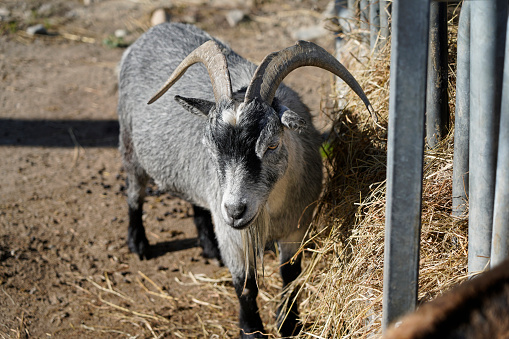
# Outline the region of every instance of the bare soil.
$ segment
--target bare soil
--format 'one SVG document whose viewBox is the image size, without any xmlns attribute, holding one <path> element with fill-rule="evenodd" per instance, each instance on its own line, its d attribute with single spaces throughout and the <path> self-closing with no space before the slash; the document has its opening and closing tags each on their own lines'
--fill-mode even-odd
<svg viewBox="0 0 509 339">
<path fill-rule="evenodd" d="M 0 23 L 0 214 L 0 338 L 67 338 L 222 337 L 237 337 L 237 302 L 227 269 L 201 257 L 192 220 L 192 211 L 187 203 L 164 194 L 151 187 L 145 208 L 145 224 L 149 241 L 154 247 L 155 258 L 142 261 L 128 251 L 126 244 L 127 218 L 124 175 L 118 151 L 117 92 L 116 67 L 126 44 L 135 40 L 149 25 L 151 12 L 158 7 L 167 7 L 172 21 L 192 22 L 228 43 L 239 53 L 258 63 L 266 54 L 293 44 L 292 32 L 302 27 L 322 22 L 321 14 L 328 1 L 258 1 L 245 10 L 249 17 L 232 29 L 228 24 L 224 15 L 237 5 L 235 1 L 131 1 L 109 0 L 79 1 L 3 0 L 0 6 L 10 12 Z M 313 112 L 320 118 L 320 107 L 330 104 L 325 96 L 331 77 L 326 72 L 306 68 L 290 74 L 286 82 L 300 93 Z M 260 304 L 267 330 L 276 335 L 274 320 L 280 283 L 266 283 L 261 287 Z M 45 24 L 49 35 L 28 36 L 25 28 L 38 23 Z M 267 277 L 277 276 L 277 264 L 268 253 Z M 332 51 L 333 34 L 315 41 Z M 116 29 L 125 29 L 128 34 L 121 41 L 113 36 Z"/>
</svg>

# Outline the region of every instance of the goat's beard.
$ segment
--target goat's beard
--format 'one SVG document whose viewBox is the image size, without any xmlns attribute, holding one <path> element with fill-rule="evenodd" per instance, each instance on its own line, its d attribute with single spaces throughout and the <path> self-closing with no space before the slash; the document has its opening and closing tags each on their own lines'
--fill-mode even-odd
<svg viewBox="0 0 509 339">
<path fill-rule="evenodd" d="M 270 216 L 265 205 L 260 211 L 254 222 L 249 226 L 241 231 L 242 243 L 244 255 L 246 279 L 251 272 L 253 272 L 258 283 L 258 264 L 260 264 L 262 269 L 262 277 L 264 274 L 264 270 L 263 272 L 264 265 L 263 261 L 265 248 L 268 238 L 268 232 L 270 221 Z"/>
</svg>

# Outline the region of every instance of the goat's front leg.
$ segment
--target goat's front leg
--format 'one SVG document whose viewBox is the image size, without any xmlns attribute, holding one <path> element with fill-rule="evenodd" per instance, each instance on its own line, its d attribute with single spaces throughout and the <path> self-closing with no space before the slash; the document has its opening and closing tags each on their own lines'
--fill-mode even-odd
<svg viewBox="0 0 509 339">
<path fill-rule="evenodd" d="M 244 275 L 233 276 L 233 281 L 236 293 L 238 297 L 240 305 L 240 317 L 239 325 L 241 329 L 240 334 L 240 338 L 267 338 L 265 334 L 256 299 L 258 294 L 258 289 L 254 272 L 250 272 L 246 278 Z"/>
<path fill-rule="evenodd" d="M 215 230 L 222 258 L 224 263 L 230 271 L 233 283 L 240 305 L 239 322 L 241 338 L 267 338 L 260 315 L 256 299 L 258 294 L 258 289 L 252 263 L 246 276 L 246 265 L 242 243 L 241 232 L 232 228 L 224 223 L 222 217 L 220 207 L 218 207 L 212 215 L 215 226 Z"/>
<path fill-rule="evenodd" d="M 281 262 L 280 272 L 283 282 L 283 291 L 282 302 L 277 311 L 277 321 L 279 331 L 282 337 L 287 337 L 297 335 L 300 331 L 303 325 L 298 321 L 299 316 L 297 299 L 295 301 L 296 293 L 294 289 L 288 297 L 288 292 L 287 290 L 290 284 L 298 277 L 302 270 L 301 265 L 301 261 L 302 255 L 300 254 L 292 261 L 291 259 L 297 251 L 300 245 L 300 242 L 285 242 L 279 241 L 280 255 L 280 264 Z"/>
</svg>

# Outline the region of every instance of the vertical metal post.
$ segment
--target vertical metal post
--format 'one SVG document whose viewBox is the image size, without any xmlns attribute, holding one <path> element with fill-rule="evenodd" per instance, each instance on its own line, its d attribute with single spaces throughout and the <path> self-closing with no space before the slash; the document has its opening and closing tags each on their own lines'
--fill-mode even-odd
<svg viewBox="0 0 509 339">
<path fill-rule="evenodd" d="M 475 80 L 470 82 L 470 119 L 470 139 L 469 156 L 470 160 L 469 211 L 469 228 L 468 269 L 469 273 L 482 271 L 488 265 L 491 249 L 496 165 L 501 99 L 503 60 L 505 37 L 505 25 L 507 21 L 507 0 L 493 0 L 489 1 L 474 1 L 470 2 L 471 10 L 471 58 L 470 71 Z"/>
<path fill-rule="evenodd" d="M 448 95 L 447 91 L 448 83 L 448 52 L 447 29 L 447 3 L 443 2 L 431 2 L 430 13 L 430 26 L 428 67 L 427 90 L 426 119 L 427 142 L 429 147 L 433 148 L 437 146 L 438 142 L 446 136 L 449 125 L 449 116 Z"/>
<path fill-rule="evenodd" d="M 500 263 L 509 256 L 509 22 L 508 20 L 506 35 L 505 58 L 502 91 L 502 98 L 498 147 L 497 171 L 496 176 L 495 201 L 494 211 L 493 228 L 491 255 L 491 268 Z"/>
<path fill-rule="evenodd" d="M 389 6 L 386 0 L 380 0 L 379 4 L 380 30 L 380 47 L 384 45 L 387 41 L 389 37 L 390 33 L 389 28 L 389 16 L 390 4 Z"/>
<path fill-rule="evenodd" d="M 357 27 L 358 20 L 359 4 L 358 0 L 347 0 L 347 7 L 349 12 L 350 18 L 349 25 L 349 32 L 351 32 L 355 30 L 358 26 Z"/>
<path fill-rule="evenodd" d="M 356 8 L 355 8 L 357 4 L 356 0 L 335 0 L 334 5 L 335 3 L 335 12 L 338 17 L 339 24 L 341 28 L 344 33 L 350 33 L 355 29 L 357 20 L 356 13 Z M 342 38 L 337 37 L 337 40 Z"/>
<path fill-rule="evenodd" d="M 351 11 L 352 16 L 353 16 L 357 14 L 358 4 L 358 0 L 347 0 L 347 5 L 348 9 Z"/>
<path fill-rule="evenodd" d="M 384 330 L 392 322 L 415 307 L 417 299 L 419 251 L 419 241 L 421 217 L 422 169 L 423 163 L 426 84 L 429 24 L 429 1 L 394 0 L 393 5 L 391 60 L 389 115 L 387 194 L 383 298 L 383 315 L 382 322 Z"/>
<path fill-rule="evenodd" d="M 454 140 L 453 175 L 452 192 L 452 215 L 458 217 L 464 215 L 467 209 L 467 195 L 469 184 L 469 179 L 468 175 L 469 167 L 469 140 L 470 78 L 470 1 L 465 1 L 462 6 L 460 16 L 458 27 L 457 48 L 457 66 L 456 89 L 456 106 L 455 117 Z"/>
<path fill-rule="evenodd" d="M 370 47 L 371 51 L 375 51 L 375 48 L 378 42 L 379 33 L 380 29 L 380 16 L 379 18 L 380 7 L 379 0 L 370 0 L 369 7 L 369 12 L 370 34 Z"/>
<path fill-rule="evenodd" d="M 369 27 L 369 5 L 368 0 L 361 0 L 359 1 L 360 11 L 360 26 L 362 39 L 363 43 L 368 41 L 367 35 L 368 37 Z"/>
</svg>

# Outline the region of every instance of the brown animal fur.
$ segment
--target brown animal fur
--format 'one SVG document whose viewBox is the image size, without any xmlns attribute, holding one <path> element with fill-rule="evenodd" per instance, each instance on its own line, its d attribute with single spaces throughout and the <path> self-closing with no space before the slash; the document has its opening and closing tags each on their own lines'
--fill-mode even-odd
<svg viewBox="0 0 509 339">
<path fill-rule="evenodd" d="M 477 339 L 484 338 L 492 339 L 499 338 L 509 338 L 509 259 L 495 268 L 480 275 L 462 284 L 440 297 L 422 306 L 415 312 L 404 317 L 398 327 L 392 326 L 382 338 L 386 339 L 401 339 L 405 338 L 412 339 L 437 338 L 473 338 Z"/>
</svg>

